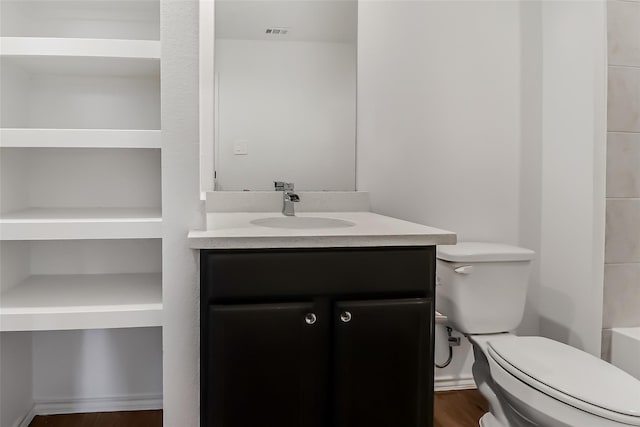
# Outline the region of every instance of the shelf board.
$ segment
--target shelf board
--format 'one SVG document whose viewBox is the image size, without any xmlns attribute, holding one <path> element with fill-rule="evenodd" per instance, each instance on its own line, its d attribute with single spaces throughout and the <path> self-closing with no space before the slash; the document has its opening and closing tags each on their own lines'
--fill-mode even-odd
<svg viewBox="0 0 640 427">
<path fill-rule="evenodd" d="M 160 59 L 160 42 L 151 40 L 90 39 L 64 38 L 20 37 L 0 37 L 0 50 L 3 56 L 49 56 L 117 58 Z"/>
<path fill-rule="evenodd" d="M 0 37 L 0 51 L 3 64 L 11 64 L 32 73 L 70 74 L 75 75 L 141 76 L 160 76 L 160 42 L 147 40 L 87 39 L 58 38 L 16 37 Z"/>
<path fill-rule="evenodd" d="M 162 220 L 160 208 L 32 208 L 23 210 L 10 212 L 0 215 L 0 240 L 54 240 L 77 239 L 121 239 L 144 238 L 162 238 Z"/>
<path fill-rule="evenodd" d="M 0 331 L 27 331 L 138 327 L 162 326 L 162 281 L 160 273 L 138 273 L 133 274 L 65 275 L 35 275 L 28 278 L 0 295 Z"/>
<path fill-rule="evenodd" d="M 19 128 L 1 128 L 0 133 L 0 147 L 20 147 L 27 148 L 32 147 L 55 148 L 160 148 L 161 144 L 160 130 L 132 130 L 90 129 L 41 129 Z"/>
</svg>

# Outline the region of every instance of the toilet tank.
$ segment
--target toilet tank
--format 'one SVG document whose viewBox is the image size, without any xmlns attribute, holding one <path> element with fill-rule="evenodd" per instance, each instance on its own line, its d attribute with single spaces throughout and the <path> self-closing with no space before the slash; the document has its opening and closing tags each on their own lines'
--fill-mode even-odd
<svg viewBox="0 0 640 427">
<path fill-rule="evenodd" d="M 520 324 L 524 311 L 531 262 L 536 252 L 520 247 L 496 243 L 462 242 L 453 246 L 439 246 L 437 253 L 436 310 L 447 316 L 453 328 L 465 334 L 486 334 L 512 331 Z"/>
</svg>

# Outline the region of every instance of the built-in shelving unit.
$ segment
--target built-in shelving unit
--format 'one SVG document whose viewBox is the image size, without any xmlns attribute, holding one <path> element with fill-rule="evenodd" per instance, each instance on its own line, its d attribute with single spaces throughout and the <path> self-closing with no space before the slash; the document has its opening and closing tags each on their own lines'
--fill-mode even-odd
<svg viewBox="0 0 640 427">
<path fill-rule="evenodd" d="M 16 148 L 2 147 L 0 153 L 0 240 L 105 239 L 162 238 L 161 192 L 160 183 L 160 149 L 98 148 Z M 94 133 L 88 132 L 89 138 Z"/>
<path fill-rule="evenodd" d="M 158 209 L 148 208 L 30 208 L 3 214 L 0 220 L 0 235 L 2 240 L 101 239 L 162 238 L 162 222 L 161 213 Z"/>
<path fill-rule="evenodd" d="M 99 56 L 85 56 L 92 50 L 91 45 L 96 41 L 92 41 L 84 49 L 42 49 L 43 55 L 30 54 L 16 55 L 5 54 L 4 46 L 0 49 L 1 83 L 3 88 L 2 105 L 0 112 L 0 127 L 12 129 L 85 129 L 108 130 L 160 130 L 160 61 L 157 57 L 158 42 L 143 42 L 152 44 L 150 49 L 136 49 L 133 40 L 113 45 Z M 70 55 L 52 55 L 52 50 Z M 78 55 L 70 54 L 75 50 L 84 50 Z M 115 41 L 108 41 L 109 46 Z M 131 55 L 146 55 L 141 57 Z"/>
<path fill-rule="evenodd" d="M 0 425 L 27 426 L 34 414 L 60 412 L 129 410 L 162 408 L 162 332 L 163 316 L 162 253 L 163 225 L 161 191 L 161 75 L 160 0 L 0 0 L 0 250 L 0 371 L 13 374 L 2 391 Z M 57 402 L 53 405 L 41 405 L 42 399 Z"/>
<path fill-rule="evenodd" d="M 0 21 L 0 59 L 2 92 L 0 114 L 0 241 L 2 255 L 0 299 L 0 331 L 110 328 L 160 326 L 162 306 L 161 265 L 161 242 L 162 234 L 160 150 L 160 75 L 159 0 L 104 1 L 100 0 L 59 0 L 37 1 L 3 0 Z M 140 257 L 140 242 L 145 242 L 154 257 L 139 265 L 109 261 L 125 254 L 130 258 Z M 46 260 L 68 257 L 67 269 L 55 269 Z M 99 257 L 86 255 L 95 247 L 101 248 Z M 93 264 L 107 267 L 96 269 Z M 39 269 L 32 266 L 49 265 Z"/>
<path fill-rule="evenodd" d="M 80 324 L 84 329 L 161 326 L 162 322 L 162 308 L 161 275 L 157 273 L 133 274 L 70 275 L 38 275 L 29 277 L 14 287 L 3 293 L 0 305 L 0 331 L 51 330 L 77 329 Z"/>
<path fill-rule="evenodd" d="M 157 238 L 145 239 L 139 238 L 119 239 L 110 234 L 100 240 L 64 237 L 60 239 L 44 240 L 3 240 L 0 244 L 2 289 L 0 295 L 0 331 L 57 330 L 162 326 L 161 240 Z"/>
<path fill-rule="evenodd" d="M 56 402 L 56 412 L 75 412 L 90 400 L 92 410 L 102 411 L 161 408 L 162 382 L 161 331 L 163 315 L 162 269 L 161 136 L 160 93 L 161 83 L 160 0 L 0 0 L 0 236 L 0 338 L 3 344 L 0 371 L 17 372 L 2 391 L 0 425 L 28 425 L 33 414 L 51 414 L 51 405 L 38 405 L 38 399 L 46 398 Z"/>
</svg>

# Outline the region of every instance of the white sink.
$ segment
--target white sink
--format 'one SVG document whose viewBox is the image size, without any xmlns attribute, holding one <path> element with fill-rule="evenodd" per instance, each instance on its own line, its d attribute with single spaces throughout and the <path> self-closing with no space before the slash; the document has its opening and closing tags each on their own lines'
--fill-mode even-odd
<svg viewBox="0 0 640 427">
<path fill-rule="evenodd" d="M 273 217 L 261 218 L 250 221 L 251 224 L 266 227 L 284 229 L 316 229 L 339 228 L 355 227 L 355 223 L 350 221 L 332 218 L 318 217 L 279 216 L 277 217 Z"/>
</svg>

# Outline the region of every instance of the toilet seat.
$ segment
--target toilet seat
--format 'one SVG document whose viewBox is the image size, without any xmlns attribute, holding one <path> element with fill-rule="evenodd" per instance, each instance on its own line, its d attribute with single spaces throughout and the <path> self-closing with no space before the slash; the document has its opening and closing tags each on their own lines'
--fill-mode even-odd
<svg viewBox="0 0 640 427">
<path fill-rule="evenodd" d="M 511 375 L 529 386 L 565 404 L 602 418 L 632 426 L 640 426 L 640 382 L 621 370 L 591 355 L 564 344 L 541 337 L 519 337 L 511 335 L 488 341 L 487 353 L 496 363 Z"/>
</svg>

